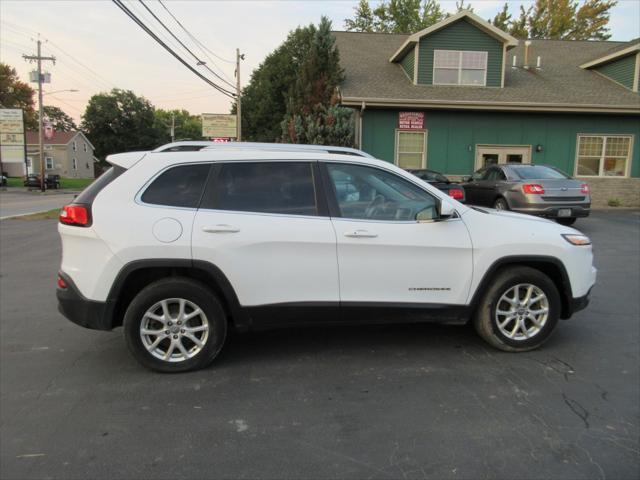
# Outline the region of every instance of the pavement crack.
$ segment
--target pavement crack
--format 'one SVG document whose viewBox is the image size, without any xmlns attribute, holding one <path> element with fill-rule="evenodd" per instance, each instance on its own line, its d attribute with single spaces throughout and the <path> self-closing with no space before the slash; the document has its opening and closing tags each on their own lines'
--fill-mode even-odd
<svg viewBox="0 0 640 480">
<path fill-rule="evenodd" d="M 577 401 L 570 398 L 569 399 L 563 391 L 562 396 L 565 403 L 576 416 L 578 416 L 584 423 L 586 429 L 590 428 L 589 421 L 588 423 L 589 412 L 579 403 Z"/>
</svg>

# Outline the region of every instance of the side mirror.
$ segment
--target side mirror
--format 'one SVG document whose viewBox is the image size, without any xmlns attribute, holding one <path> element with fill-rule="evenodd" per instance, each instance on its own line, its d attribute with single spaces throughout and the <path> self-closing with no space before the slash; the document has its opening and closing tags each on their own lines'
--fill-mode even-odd
<svg viewBox="0 0 640 480">
<path fill-rule="evenodd" d="M 452 217 L 455 213 L 456 211 L 453 205 L 448 202 L 444 201 L 440 203 L 440 212 L 439 219 L 441 220 L 445 220 Z"/>
<path fill-rule="evenodd" d="M 463 182 L 467 182 L 467 183 L 472 181 L 472 176 L 463 176 L 462 179 Z"/>
</svg>

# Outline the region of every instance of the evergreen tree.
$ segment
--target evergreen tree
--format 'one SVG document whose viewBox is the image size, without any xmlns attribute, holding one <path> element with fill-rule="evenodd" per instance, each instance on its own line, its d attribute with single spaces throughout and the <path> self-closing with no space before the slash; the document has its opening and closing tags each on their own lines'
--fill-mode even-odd
<svg viewBox="0 0 640 480">
<path fill-rule="evenodd" d="M 349 31 L 395 33 L 412 33 L 427 28 L 446 17 L 437 0 L 391 0 L 382 2 L 372 11 L 368 0 L 361 0 L 356 8 L 354 18 L 345 20 L 345 28 Z"/>
<path fill-rule="evenodd" d="M 339 53 L 335 45 L 335 39 L 331 33 L 331 22 L 323 16 L 315 34 L 312 46 L 301 70 L 289 99 L 285 117 L 281 124 L 282 130 L 282 141 L 292 143 L 329 144 L 333 145 L 352 146 L 354 138 L 353 117 L 351 110 L 338 106 L 339 99 L 336 93 L 337 88 L 344 78 L 344 74 L 339 62 Z"/>
<path fill-rule="evenodd" d="M 345 19 L 345 27 L 348 31 L 369 32 L 375 31 L 374 22 L 374 14 L 369 4 L 368 0 L 361 0 L 355 10 L 355 15 L 353 19 Z"/>
<path fill-rule="evenodd" d="M 492 22 L 493 25 L 500 29 L 504 31 L 508 31 L 512 16 L 508 10 L 508 3 L 505 2 L 501 11 L 497 13 Z"/>
</svg>

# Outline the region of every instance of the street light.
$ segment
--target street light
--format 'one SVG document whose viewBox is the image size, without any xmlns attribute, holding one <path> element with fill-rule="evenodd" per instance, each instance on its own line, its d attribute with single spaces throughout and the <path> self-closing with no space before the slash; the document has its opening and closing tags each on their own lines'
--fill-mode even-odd
<svg viewBox="0 0 640 480">
<path fill-rule="evenodd" d="M 67 92 L 79 92 L 79 90 L 75 89 L 66 89 L 64 90 L 59 90 L 51 92 L 45 92 L 44 91 L 43 96 L 56 93 Z"/>
</svg>

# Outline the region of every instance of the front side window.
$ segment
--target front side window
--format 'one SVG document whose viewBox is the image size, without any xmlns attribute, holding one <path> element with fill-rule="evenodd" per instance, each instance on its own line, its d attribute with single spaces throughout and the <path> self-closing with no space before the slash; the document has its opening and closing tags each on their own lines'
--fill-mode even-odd
<svg viewBox="0 0 640 480">
<path fill-rule="evenodd" d="M 213 198 L 207 198 L 203 204 L 203 208 L 212 208 L 220 210 L 278 214 L 313 216 L 318 215 L 312 164 L 307 162 L 237 162 L 222 165 L 213 193 Z"/>
<path fill-rule="evenodd" d="M 340 212 L 342 218 L 393 221 L 413 221 L 420 212 L 420 219 L 437 218 L 437 200 L 432 196 L 414 184 L 392 173 L 379 169 L 361 165 L 339 164 L 328 164 L 328 169 Z"/>
<path fill-rule="evenodd" d="M 48 170 L 52 170 L 54 167 L 53 157 L 45 157 L 45 168 Z"/>
<path fill-rule="evenodd" d="M 407 131 L 397 130 L 397 153 L 396 164 L 404 169 L 421 169 L 425 168 L 426 131 Z"/>
<path fill-rule="evenodd" d="M 597 136 L 579 136 L 576 175 L 581 176 L 626 176 L 631 150 L 631 136 Z"/>
<path fill-rule="evenodd" d="M 487 52 L 479 51 L 434 50 L 433 84 L 440 85 L 466 85 L 485 86 L 486 82 L 487 60 L 488 56 Z"/>
<path fill-rule="evenodd" d="M 188 208 L 197 208 L 207 179 L 210 168 L 210 164 L 193 164 L 191 165 L 183 165 L 171 168 L 167 170 L 158 176 L 145 191 L 141 198 L 143 202 L 151 204 L 163 205 Z"/>
</svg>

